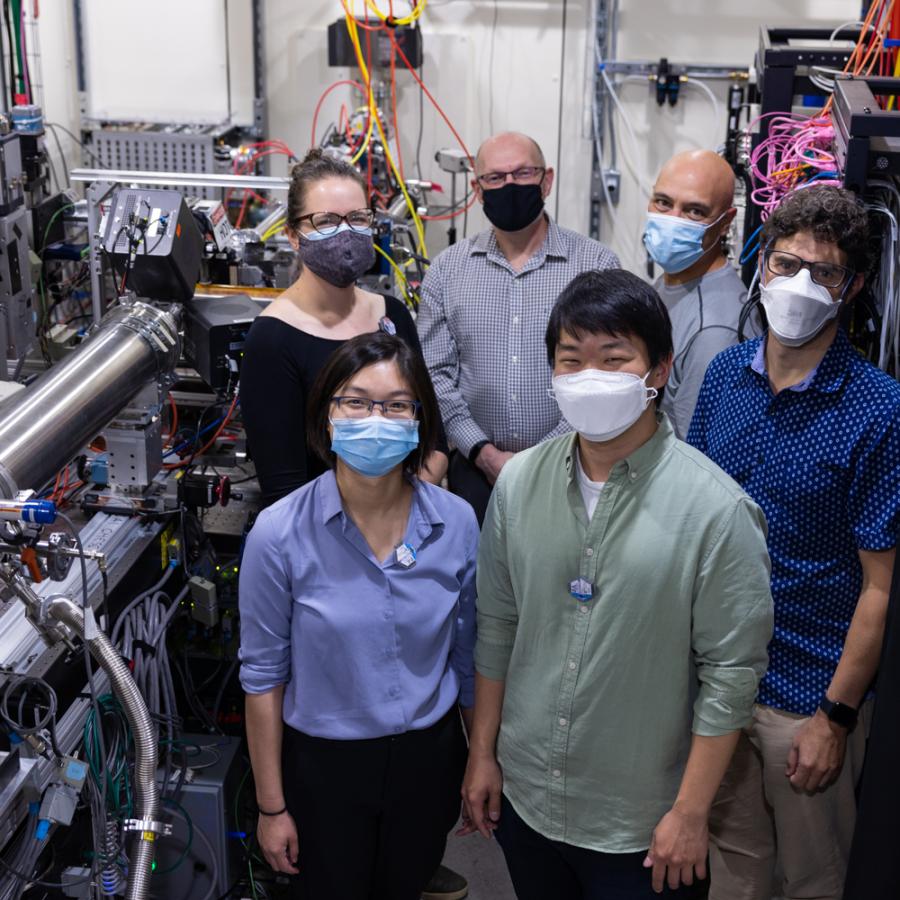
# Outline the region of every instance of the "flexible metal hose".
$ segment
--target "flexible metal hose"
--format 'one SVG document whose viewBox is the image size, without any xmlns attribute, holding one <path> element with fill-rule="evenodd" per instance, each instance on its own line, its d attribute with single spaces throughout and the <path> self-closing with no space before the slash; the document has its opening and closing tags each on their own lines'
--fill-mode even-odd
<svg viewBox="0 0 900 900">
<path fill-rule="evenodd" d="M 135 819 L 157 821 L 159 806 L 159 792 L 155 778 L 157 763 L 157 748 L 156 733 L 145 702 L 125 664 L 104 632 L 98 631 L 97 636 L 87 641 L 90 652 L 108 676 L 113 690 L 120 703 L 131 728 L 135 747 Z M 144 900 L 148 897 L 155 843 L 145 838 L 145 832 L 137 831 L 131 851 L 126 896 L 127 900 Z M 81 608 L 67 597 L 55 595 L 50 602 L 49 613 L 51 617 L 66 624 L 80 635 L 84 635 L 84 618 Z"/>
</svg>

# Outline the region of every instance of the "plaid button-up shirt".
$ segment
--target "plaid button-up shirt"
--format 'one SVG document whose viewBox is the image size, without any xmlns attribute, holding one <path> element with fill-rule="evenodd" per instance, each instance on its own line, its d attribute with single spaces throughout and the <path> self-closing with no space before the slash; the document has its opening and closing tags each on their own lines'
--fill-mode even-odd
<svg viewBox="0 0 900 900">
<path fill-rule="evenodd" d="M 548 390 L 552 378 L 545 347 L 545 331 L 553 304 L 572 279 L 581 272 L 619 267 L 618 257 L 602 244 L 550 222 L 546 240 L 520 271 L 514 271 L 499 247 L 492 228 L 450 247 L 436 257 L 425 276 L 417 324 L 426 361 L 431 374 L 449 441 L 467 456 L 474 445 L 486 439 L 502 450 L 517 452 L 569 430 Z"/>
</svg>

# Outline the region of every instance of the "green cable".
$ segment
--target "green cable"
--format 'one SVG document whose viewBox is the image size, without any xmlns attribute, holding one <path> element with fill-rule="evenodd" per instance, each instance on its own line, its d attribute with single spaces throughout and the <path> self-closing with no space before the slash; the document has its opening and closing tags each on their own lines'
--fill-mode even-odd
<svg viewBox="0 0 900 900">
<path fill-rule="evenodd" d="M 41 266 L 39 280 L 39 288 L 42 314 L 38 332 L 43 332 L 49 312 L 44 291 L 44 256 L 47 246 L 47 241 L 51 227 L 60 215 L 67 210 L 75 208 L 75 204 L 70 203 L 64 205 L 54 212 L 48 221 L 47 225 L 44 230 L 40 254 Z"/>
<path fill-rule="evenodd" d="M 19 84 L 18 94 L 25 94 L 24 68 L 21 41 L 21 4 L 20 0 L 11 0 L 11 14 L 18 66 L 17 80 Z"/>
</svg>

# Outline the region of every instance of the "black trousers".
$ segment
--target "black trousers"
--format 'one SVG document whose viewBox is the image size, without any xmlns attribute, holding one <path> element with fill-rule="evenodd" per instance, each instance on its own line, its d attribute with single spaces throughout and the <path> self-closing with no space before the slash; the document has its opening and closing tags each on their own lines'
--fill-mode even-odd
<svg viewBox="0 0 900 900">
<path fill-rule="evenodd" d="M 453 450 L 450 455 L 448 470 L 448 486 L 451 492 L 466 500 L 473 507 L 480 527 L 482 526 L 492 491 L 492 486 L 480 469 L 473 465 L 457 450 Z"/>
<path fill-rule="evenodd" d="M 287 806 L 298 828 L 299 853 L 296 897 L 306 900 L 417 900 L 443 858 L 447 834 L 459 816 L 461 783 L 466 761 L 466 746 L 459 714 L 455 705 L 440 721 L 426 729 L 383 738 L 341 741 L 312 737 L 285 726 L 283 742 L 284 788 Z"/>
<path fill-rule="evenodd" d="M 504 795 L 502 802 L 501 818 L 495 834 L 503 851 L 518 900 L 634 900 L 655 900 L 666 897 L 696 900 L 707 897 L 708 881 L 673 891 L 666 885 L 661 895 L 652 891 L 651 870 L 642 866 L 647 851 L 623 854 L 607 854 L 548 839 L 527 825 Z"/>
</svg>

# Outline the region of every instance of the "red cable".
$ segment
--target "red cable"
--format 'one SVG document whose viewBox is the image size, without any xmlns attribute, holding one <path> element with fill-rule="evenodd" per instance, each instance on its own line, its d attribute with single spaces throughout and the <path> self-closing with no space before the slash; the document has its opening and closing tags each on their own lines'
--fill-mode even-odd
<svg viewBox="0 0 900 900">
<path fill-rule="evenodd" d="M 313 147 L 317 146 L 316 139 L 317 121 L 323 102 L 330 92 L 337 87 L 343 85 L 351 85 L 359 89 L 368 99 L 368 90 L 360 83 L 351 79 L 342 79 L 327 87 L 320 97 L 314 111 L 312 127 L 311 146 Z"/>
<path fill-rule="evenodd" d="M 390 63 L 391 99 L 393 118 L 395 144 L 397 152 L 398 164 L 398 169 L 401 181 L 405 184 L 405 179 L 397 111 L 396 84 L 396 53 L 395 49 L 396 45 L 392 37 Z M 393 16 L 392 9 L 390 15 Z"/>
<path fill-rule="evenodd" d="M 170 391 L 168 396 L 171 412 L 170 428 L 165 440 L 171 440 L 174 436 L 177 430 L 178 420 L 178 415 L 177 406 Z"/>
<path fill-rule="evenodd" d="M 188 459 L 175 463 L 164 463 L 163 467 L 167 469 L 177 468 L 187 465 L 196 457 L 201 455 L 214 445 L 220 434 L 223 432 L 235 410 L 239 396 L 236 393 L 225 417 L 212 437 L 201 449 L 192 453 Z"/>
<path fill-rule="evenodd" d="M 392 30 L 389 34 L 393 46 L 403 62 L 438 113 L 439 113 L 466 154 L 474 170 L 474 161 L 466 145 L 453 125 L 438 103 L 426 87 L 422 81 L 397 42 Z"/>
</svg>

